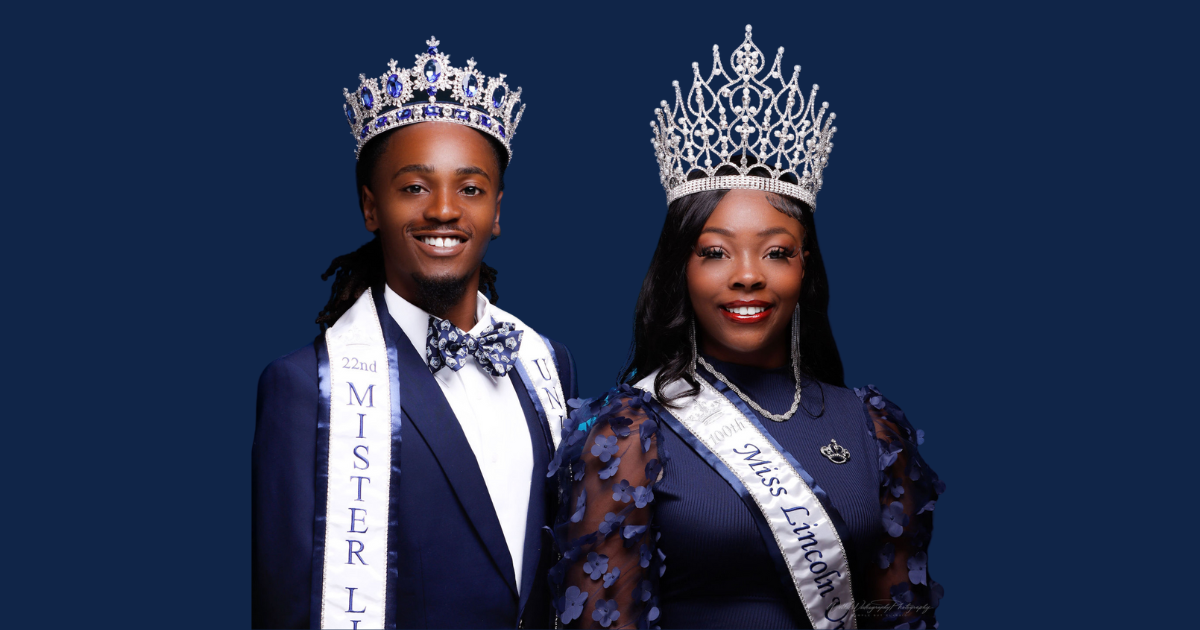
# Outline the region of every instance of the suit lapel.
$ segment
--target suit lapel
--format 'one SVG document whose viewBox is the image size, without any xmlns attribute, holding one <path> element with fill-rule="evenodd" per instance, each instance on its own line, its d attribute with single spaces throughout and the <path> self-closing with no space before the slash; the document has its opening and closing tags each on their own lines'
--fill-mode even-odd
<svg viewBox="0 0 1200 630">
<path fill-rule="evenodd" d="M 387 310 L 385 301 L 380 297 L 376 302 L 385 336 L 396 346 L 401 406 L 408 420 L 428 445 L 494 563 L 515 596 L 517 592 L 512 559 L 491 499 L 474 454 L 457 419 L 429 368 Z"/>
<path fill-rule="evenodd" d="M 552 445 L 546 421 L 538 414 L 529 394 L 525 383 L 520 380 L 519 372 L 514 370 L 509 376 L 515 389 L 526 419 L 533 448 L 533 468 L 526 525 L 519 606 L 518 610 L 523 614 L 524 607 L 531 593 L 537 573 L 541 568 L 542 527 L 548 524 L 545 490 L 546 486 L 546 473 L 551 455 Z"/>
</svg>

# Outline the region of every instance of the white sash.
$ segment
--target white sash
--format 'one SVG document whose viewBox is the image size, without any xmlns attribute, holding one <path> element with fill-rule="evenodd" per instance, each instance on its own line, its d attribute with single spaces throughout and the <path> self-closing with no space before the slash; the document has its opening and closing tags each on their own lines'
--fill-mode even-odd
<svg viewBox="0 0 1200 630">
<path fill-rule="evenodd" d="M 317 470 L 318 478 L 325 478 L 325 508 L 316 536 L 321 552 L 322 582 L 313 592 L 319 599 L 319 628 L 383 628 L 386 620 L 389 504 L 392 462 L 392 443 L 400 401 L 394 398 L 387 346 L 372 292 L 369 288 L 323 337 L 328 364 L 328 385 L 321 394 L 328 397 L 328 443 L 318 445 L 319 454 L 326 445 L 327 470 Z M 565 399 L 550 344 L 513 315 L 492 306 L 494 319 L 511 322 L 523 332 L 517 368 L 540 416 L 548 425 L 556 449 L 566 415 Z"/>
<path fill-rule="evenodd" d="M 520 348 L 516 354 L 518 361 L 518 371 L 528 390 L 540 416 L 549 426 L 554 448 L 557 449 L 561 439 L 562 427 L 567 415 L 565 404 L 566 400 L 553 355 L 549 344 L 546 340 L 516 317 L 491 304 L 492 315 L 497 322 L 512 322 L 516 328 L 525 332 L 522 336 Z"/>
<path fill-rule="evenodd" d="M 400 401 L 392 399 L 388 352 L 372 293 L 369 288 L 325 334 L 329 373 L 328 469 L 325 520 L 323 576 L 320 599 L 320 628 L 382 628 L 385 622 L 389 488 L 391 477 L 392 410 Z"/>
<path fill-rule="evenodd" d="M 766 521 L 814 629 L 857 628 L 848 559 L 833 523 L 818 499 L 788 459 L 762 431 L 754 419 L 746 415 L 704 379 L 698 377 L 700 391 L 694 398 L 676 400 L 681 409 L 677 414 L 667 413 L 694 436 L 701 447 L 710 453 L 698 453 L 713 466 L 723 466 L 742 487 L 734 489 L 749 494 Z M 635 387 L 653 394 L 656 371 L 637 383 Z M 681 379 L 666 386 L 663 392 L 670 397 L 688 387 Z"/>
</svg>

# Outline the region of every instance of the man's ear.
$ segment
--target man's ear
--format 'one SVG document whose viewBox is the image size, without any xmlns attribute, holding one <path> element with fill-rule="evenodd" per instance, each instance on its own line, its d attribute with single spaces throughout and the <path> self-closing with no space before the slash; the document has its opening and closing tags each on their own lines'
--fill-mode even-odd
<svg viewBox="0 0 1200 630">
<path fill-rule="evenodd" d="M 501 212 L 501 202 L 504 193 L 500 192 L 497 197 L 495 214 L 491 234 L 493 240 L 500 237 L 501 232 L 500 220 Z"/>
<path fill-rule="evenodd" d="M 380 229 L 377 208 L 373 194 L 367 186 L 363 186 L 360 197 L 366 231 L 375 232 Z"/>
</svg>

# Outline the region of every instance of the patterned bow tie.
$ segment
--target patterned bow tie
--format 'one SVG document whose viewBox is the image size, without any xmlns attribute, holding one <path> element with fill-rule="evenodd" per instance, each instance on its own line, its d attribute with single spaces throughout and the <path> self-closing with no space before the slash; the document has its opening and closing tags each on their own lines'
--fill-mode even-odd
<svg viewBox="0 0 1200 630">
<path fill-rule="evenodd" d="M 523 332 L 516 329 L 513 323 L 492 320 L 492 324 L 484 328 L 478 336 L 465 332 L 448 321 L 431 316 L 427 338 L 426 358 L 429 369 L 435 374 L 444 366 L 456 371 L 463 367 L 471 355 L 485 372 L 498 377 L 506 376 L 514 367 Z"/>
</svg>

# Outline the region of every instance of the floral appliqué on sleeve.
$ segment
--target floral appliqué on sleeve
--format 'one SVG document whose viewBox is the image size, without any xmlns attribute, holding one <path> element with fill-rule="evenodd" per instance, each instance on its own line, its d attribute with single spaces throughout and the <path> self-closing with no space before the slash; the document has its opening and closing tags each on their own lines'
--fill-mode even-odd
<svg viewBox="0 0 1200 630">
<path fill-rule="evenodd" d="M 664 556 L 656 544 L 659 535 L 653 523 L 655 486 L 662 477 L 667 462 L 657 419 L 647 404 L 651 395 L 623 384 L 597 399 L 568 401 L 572 414 L 564 425 L 564 437 L 546 475 L 557 475 L 564 492 L 553 532 L 560 559 L 549 575 L 556 609 L 562 623 L 594 628 L 650 628 L 658 619 L 658 580 L 665 570 Z"/>
<path fill-rule="evenodd" d="M 872 385 L 855 390 L 872 422 L 871 429 L 877 441 L 881 485 L 879 491 L 882 524 L 887 540 L 881 547 L 868 582 L 867 594 L 862 598 L 875 604 L 859 613 L 859 626 L 864 627 L 915 628 L 937 628 L 935 610 L 944 591 L 942 586 L 933 580 L 928 571 L 928 550 L 933 528 L 933 511 L 939 496 L 945 491 L 945 485 L 919 455 L 917 447 L 924 442 L 924 432 L 914 429 L 900 408 L 888 400 Z"/>
</svg>

